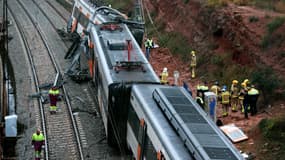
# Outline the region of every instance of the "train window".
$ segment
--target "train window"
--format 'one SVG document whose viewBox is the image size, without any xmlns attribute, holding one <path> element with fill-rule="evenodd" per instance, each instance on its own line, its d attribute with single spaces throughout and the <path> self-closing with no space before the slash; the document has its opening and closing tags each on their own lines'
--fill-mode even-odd
<svg viewBox="0 0 285 160">
<path fill-rule="evenodd" d="M 76 6 L 73 13 L 73 17 L 77 19 L 79 18 L 80 12 L 78 8 Z"/>
<path fill-rule="evenodd" d="M 78 18 L 78 22 L 85 28 L 87 28 L 87 26 L 89 22 L 89 20 L 84 14 L 80 13 L 80 17 Z"/>
<path fill-rule="evenodd" d="M 131 106 L 129 111 L 128 118 L 128 122 L 129 122 L 132 129 L 136 138 L 138 137 L 138 133 L 140 125 L 140 122 L 138 117 L 132 106 Z"/>
<path fill-rule="evenodd" d="M 157 154 L 155 149 L 148 135 L 145 137 L 144 151 L 144 155 L 145 159 L 153 159 L 153 160 L 157 158 Z"/>
</svg>

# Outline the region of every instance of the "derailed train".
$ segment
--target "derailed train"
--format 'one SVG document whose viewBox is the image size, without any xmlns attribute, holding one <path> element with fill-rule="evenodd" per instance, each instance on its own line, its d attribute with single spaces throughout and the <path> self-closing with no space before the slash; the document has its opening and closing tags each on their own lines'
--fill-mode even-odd
<svg viewBox="0 0 285 160">
<path fill-rule="evenodd" d="M 89 73 L 95 85 L 97 94 L 93 95 L 98 99 L 98 105 L 104 124 L 108 143 L 112 146 L 118 147 L 123 154 L 125 150 L 129 150 L 136 159 L 167 159 L 171 160 L 178 159 L 184 160 L 201 159 L 207 160 L 212 159 L 239 160 L 244 158 L 219 129 L 215 124 L 190 96 L 184 88 L 173 86 L 161 85 L 158 77 L 144 55 L 138 42 L 142 40 L 139 38 L 135 39 L 134 34 L 130 29 L 130 24 L 133 26 L 137 23 L 128 21 L 125 16 L 116 10 L 105 6 L 98 7 L 86 0 L 79 0 L 75 2 L 69 28 L 83 37 L 88 42 L 86 48 L 82 50 L 81 58 L 85 56 L 89 63 Z M 135 32 L 142 34 L 143 31 Z"/>
</svg>

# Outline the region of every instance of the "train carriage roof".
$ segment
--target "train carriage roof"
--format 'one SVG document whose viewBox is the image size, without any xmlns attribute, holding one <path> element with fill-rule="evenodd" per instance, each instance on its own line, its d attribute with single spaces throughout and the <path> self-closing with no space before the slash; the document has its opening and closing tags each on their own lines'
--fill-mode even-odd
<svg viewBox="0 0 285 160">
<path fill-rule="evenodd" d="M 134 85 L 132 89 L 132 95 L 142 109 L 145 113 L 152 124 L 156 129 L 157 133 L 161 136 L 161 140 L 164 144 L 168 152 L 172 154 L 177 154 L 176 149 L 182 150 L 180 151 L 178 156 L 185 155 L 184 149 L 188 150 L 188 153 L 192 153 L 193 159 L 202 160 L 206 159 L 217 160 L 229 160 L 227 159 L 236 160 L 240 160 L 244 158 L 241 155 L 231 142 L 227 138 L 201 108 L 187 92 L 183 87 L 175 87 L 160 85 Z M 175 140 L 178 136 L 179 141 L 174 141 L 179 146 L 183 146 L 183 151 L 181 148 L 174 148 L 175 152 L 171 152 L 168 147 L 173 143 L 168 141 L 176 135 Z"/>
<path fill-rule="evenodd" d="M 145 57 L 143 52 L 128 28 L 126 24 L 109 22 L 104 24 L 94 25 L 91 30 L 92 38 L 93 38 L 95 51 L 100 62 L 102 63 L 106 63 L 105 69 L 110 73 L 111 77 L 114 82 L 118 81 L 133 82 L 150 82 L 159 83 L 159 80 L 152 67 L 149 63 Z M 128 46 L 127 41 L 130 41 L 131 46 Z M 128 47 L 131 48 L 128 52 Z"/>
<path fill-rule="evenodd" d="M 168 88 L 172 86 L 160 85 L 153 85 L 137 84 L 132 87 L 132 95 L 134 100 L 140 105 L 136 106 L 143 110 L 144 113 L 149 124 L 146 125 L 150 125 L 152 126 L 147 126 L 147 128 L 152 127 L 155 131 L 159 138 L 159 140 L 162 144 L 163 147 L 170 159 L 183 160 L 191 160 L 192 158 L 189 151 L 185 148 L 184 143 L 175 131 L 162 112 L 157 104 L 154 100 L 152 96 L 153 91 L 157 88 Z M 156 142 L 151 142 L 154 143 L 158 143 Z"/>
</svg>

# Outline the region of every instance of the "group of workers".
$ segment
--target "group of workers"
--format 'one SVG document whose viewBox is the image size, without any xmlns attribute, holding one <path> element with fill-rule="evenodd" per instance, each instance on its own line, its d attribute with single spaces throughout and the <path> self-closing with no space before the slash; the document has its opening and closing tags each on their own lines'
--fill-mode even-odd
<svg viewBox="0 0 285 160">
<path fill-rule="evenodd" d="M 252 116 L 256 114 L 257 114 L 257 108 L 256 106 L 259 95 L 259 91 L 256 89 L 254 85 L 250 85 L 249 81 L 250 80 L 246 79 L 241 83 L 240 87 L 238 86 L 238 82 L 237 80 L 233 80 L 230 88 L 228 91 L 226 84 L 221 87 L 220 87 L 218 82 L 215 82 L 210 88 L 210 90 L 205 81 L 203 84 L 197 86 L 197 93 L 196 100 L 199 105 L 204 109 L 204 93 L 210 91 L 216 94 L 216 95 L 222 106 L 222 116 L 227 117 L 229 114 L 230 107 L 232 112 L 237 112 L 239 108 L 241 112 L 244 113 L 245 118 L 248 119 L 248 112 L 250 112 Z"/>
</svg>

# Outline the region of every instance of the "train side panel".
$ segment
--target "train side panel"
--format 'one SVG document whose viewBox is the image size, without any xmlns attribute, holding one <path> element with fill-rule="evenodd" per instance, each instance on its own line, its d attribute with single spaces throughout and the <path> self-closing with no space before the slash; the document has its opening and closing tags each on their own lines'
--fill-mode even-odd
<svg viewBox="0 0 285 160">
<path fill-rule="evenodd" d="M 176 159 L 177 160 L 191 160 L 192 156 L 185 147 L 183 142 L 174 130 L 171 125 L 165 117 L 163 113 L 152 98 L 152 93 L 155 88 L 168 88 L 172 86 L 156 85 L 151 85 L 137 84 L 132 87 L 131 97 L 131 105 L 129 111 L 128 117 L 127 138 L 127 142 L 129 147 L 134 155 L 135 159 L 155 159 L 159 156 L 164 158 L 168 160 Z"/>
</svg>

